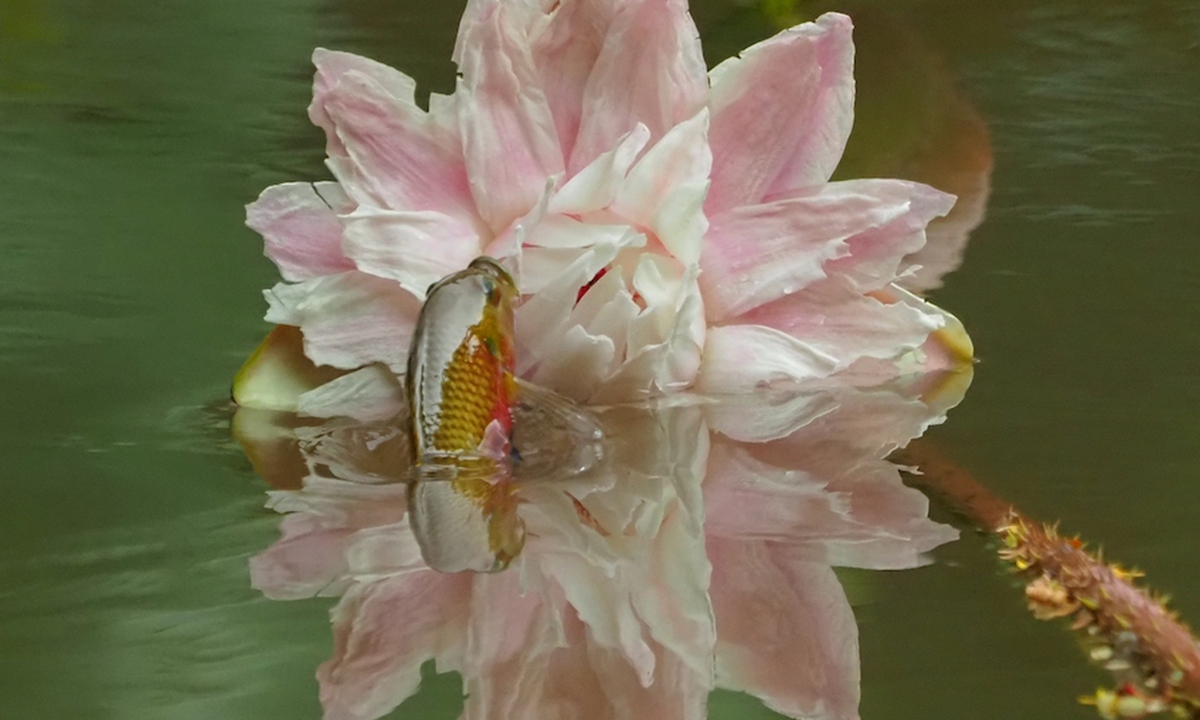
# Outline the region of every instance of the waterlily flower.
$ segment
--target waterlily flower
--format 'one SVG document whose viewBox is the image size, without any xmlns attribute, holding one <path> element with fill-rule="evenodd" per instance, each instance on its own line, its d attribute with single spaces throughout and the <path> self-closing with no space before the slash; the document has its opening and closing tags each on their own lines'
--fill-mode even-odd
<svg viewBox="0 0 1200 720">
<path fill-rule="evenodd" d="M 761 410 L 780 399 L 763 393 L 728 400 L 726 405 L 697 404 L 612 408 L 597 414 L 610 442 L 609 460 L 596 472 L 521 488 L 519 512 L 530 533 L 523 555 L 503 574 L 438 573 L 423 563 L 403 482 L 405 415 L 380 419 L 397 406 L 384 400 L 354 404 L 365 418 L 325 417 L 293 430 L 301 489 L 272 492 L 270 506 L 284 514 L 281 540 L 250 563 L 254 585 L 274 599 L 341 596 L 333 616 L 334 649 L 317 674 L 326 718 L 363 720 L 384 715 L 419 689 L 421 665 L 433 659 L 439 672 L 458 671 L 467 694 L 463 717 L 555 717 L 702 718 L 712 686 L 747 691 L 789 717 L 856 719 L 859 694 L 857 631 L 854 616 L 832 566 L 898 569 L 923 564 L 924 553 L 956 536 L 951 529 L 929 521 L 926 498 L 904 485 L 886 454 L 920 434 L 963 396 L 964 383 L 932 385 L 924 377 L 917 383 L 865 389 L 836 379 L 788 391 L 791 406 L 806 408 L 801 428 L 768 443 L 743 442 L 711 429 L 715 413 Z M 475 545 L 471 536 L 443 536 L 449 554 Z M 308 408 L 315 414 L 346 412 L 348 404 Z"/>
<path fill-rule="evenodd" d="M 962 363 L 972 351 L 958 320 L 897 284 L 914 269 L 904 260 L 924 245 L 926 223 L 950 210 L 954 198 L 917 182 L 872 179 L 829 182 L 851 129 L 854 94 L 850 19 L 833 13 L 780 33 L 706 72 L 696 31 L 684 0 L 470 0 L 453 55 L 461 73 L 452 95 L 432 94 L 426 110 L 415 101 L 415 81 L 397 70 L 348 53 L 318 50 L 311 120 L 326 131 L 331 181 L 270 186 L 248 209 L 248 224 L 262 234 L 284 281 L 267 292 L 269 322 L 300 329 L 306 363 L 344 372 L 378 363 L 402 375 L 412 330 L 427 286 L 484 253 L 499 258 L 512 272 L 523 295 L 516 311 L 517 371 L 523 377 L 583 403 L 610 403 L 692 389 L 715 394 L 810 380 L 850 370 L 887 375 Z M 233 391 L 238 404 L 294 410 L 301 392 L 327 379 L 296 373 L 290 345 L 273 334 L 242 372 Z"/>
</svg>

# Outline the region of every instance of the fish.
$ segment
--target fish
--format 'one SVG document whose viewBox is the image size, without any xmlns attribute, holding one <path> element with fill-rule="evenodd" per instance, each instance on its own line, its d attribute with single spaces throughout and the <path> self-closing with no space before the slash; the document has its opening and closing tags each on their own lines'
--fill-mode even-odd
<svg viewBox="0 0 1200 720">
<path fill-rule="evenodd" d="M 405 388 L 412 418 L 409 433 L 414 475 L 409 487 L 410 522 L 427 565 L 442 572 L 495 572 L 505 569 L 525 546 L 525 527 L 516 511 L 518 503 L 513 475 L 513 412 L 518 390 L 515 374 L 514 307 L 520 295 L 512 276 L 494 258 L 478 257 L 463 270 L 434 283 L 429 289 L 411 341 Z"/>
<path fill-rule="evenodd" d="M 418 463 L 447 459 L 462 460 L 473 455 L 486 457 L 503 448 L 485 444 L 485 440 L 511 447 L 512 414 L 516 393 L 513 305 L 520 296 L 512 276 L 494 258 L 478 257 L 468 267 L 431 285 L 411 342 L 406 378 L 408 401 L 413 417 L 411 433 L 413 456 Z"/>
</svg>

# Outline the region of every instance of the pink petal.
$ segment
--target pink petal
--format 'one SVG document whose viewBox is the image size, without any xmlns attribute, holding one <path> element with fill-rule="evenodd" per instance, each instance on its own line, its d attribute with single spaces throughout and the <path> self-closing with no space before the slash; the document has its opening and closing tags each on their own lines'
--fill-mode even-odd
<svg viewBox="0 0 1200 720">
<path fill-rule="evenodd" d="M 869 538 L 874 530 L 857 523 L 850 517 L 850 498 L 828 489 L 829 479 L 809 470 L 800 462 L 780 463 L 780 467 L 763 462 L 750 453 L 751 446 L 720 438 L 714 442 L 709 458 L 704 500 L 710 511 L 706 529 L 711 536 L 749 540 L 765 540 L 803 546 L 808 560 L 827 562 L 822 543 L 826 538 L 841 537 Z M 797 436 L 805 436 L 807 427 L 797 431 Z"/>
<path fill-rule="evenodd" d="M 398 70 L 359 55 L 317 48 L 314 52 L 312 59 L 317 71 L 314 80 L 313 100 L 308 109 L 310 120 L 326 131 L 329 155 L 345 156 L 346 151 L 337 135 L 334 121 L 325 110 L 324 103 L 345 73 L 355 71 L 373 78 L 392 98 L 418 111 L 415 100 L 416 81 Z"/>
<path fill-rule="evenodd" d="M 711 137 L 714 158 L 713 173 L 714 183 L 706 208 L 711 214 L 736 206 L 759 203 L 769 195 L 821 184 L 828 180 L 839 161 L 853 122 L 853 49 L 850 18 L 830 12 L 813 23 L 801 24 L 743 51 L 739 57 L 726 60 L 711 71 L 713 123 Z"/>
<path fill-rule="evenodd" d="M 545 606 L 526 596 L 522 599 L 523 605 L 539 609 L 541 617 L 527 618 L 528 612 L 506 601 L 500 601 L 501 608 L 512 608 L 512 614 L 484 613 L 478 625 L 489 621 L 485 634 L 511 636 L 514 642 L 499 643 L 500 652 L 477 653 L 494 661 L 465 673 L 467 695 L 462 717 L 472 720 L 503 718 L 514 720 L 567 720 L 577 718 L 618 718 L 632 720 L 703 720 L 710 684 L 708 675 L 697 673 L 677 656 L 652 642 L 656 668 L 653 682 L 645 688 L 620 652 L 598 645 L 588 634 L 585 624 L 568 608 L 564 609 L 560 630 L 552 629 Z"/>
<path fill-rule="evenodd" d="M 311 476 L 305 480 L 305 490 L 273 493 L 267 507 L 286 514 L 280 524 L 282 537 L 265 551 L 250 560 L 251 584 L 272 599 L 293 599 L 340 594 L 348 586 L 350 567 L 346 557 L 362 529 L 400 522 L 405 512 L 405 494 L 403 485 L 370 486 Z"/>
<path fill-rule="evenodd" d="M 548 178 L 563 171 L 563 156 L 559 147 L 553 119 L 531 55 L 530 36 L 542 15 L 536 3 L 527 4 L 480 0 L 462 17 L 455 57 L 462 75 L 457 88 L 459 119 L 471 190 L 481 215 L 494 232 L 499 233 L 538 204 Z"/>
<path fill-rule="evenodd" d="M 847 495 L 851 502 L 851 513 L 857 522 L 876 529 L 871 537 L 829 537 L 824 539 L 828 562 L 835 566 L 877 569 L 904 569 L 929 564 L 928 552 L 958 538 L 958 531 L 928 518 L 928 499 L 918 491 L 904 485 L 897 467 L 884 460 L 877 460 L 848 475 L 830 482 L 830 489 Z"/>
<path fill-rule="evenodd" d="M 837 565 L 873 568 L 905 568 L 925 564 L 924 553 L 956 537 L 955 530 L 928 520 L 928 500 L 919 492 L 903 485 L 897 467 L 883 458 L 944 418 L 945 403 L 931 407 L 914 395 L 921 390 L 921 383 L 861 389 L 833 379 L 820 391 L 837 399 L 836 409 L 819 416 L 790 436 L 765 444 L 734 444 L 727 441 L 715 442 L 710 458 L 710 474 L 705 496 L 712 510 L 709 529 L 722 536 L 789 542 L 806 546 L 809 557 Z M 812 493 L 818 487 L 825 497 Z"/>
<path fill-rule="evenodd" d="M 522 592 L 518 573 L 502 573 L 493 575 L 479 576 L 473 587 L 472 602 L 463 661 L 464 690 L 468 696 L 464 704 L 463 717 L 484 720 L 500 717 L 517 719 L 542 717 L 529 712 L 531 706 L 540 705 L 542 687 L 551 655 L 562 645 L 561 631 L 557 626 L 557 607 L 562 602 L 555 592 Z"/>
<path fill-rule="evenodd" d="M 386 714 L 415 692 L 420 682 L 420 667 L 423 662 L 436 656 L 455 641 L 465 617 L 471 574 L 443 575 L 430 570 L 404 573 L 375 583 L 354 586 L 342 599 L 333 611 L 334 649 L 332 657 L 320 666 L 317 673 L 326 720 L 372 720 Z"/>
<path fill-rule="evenodd" d="M 940 314 L 902 302 L 883 302 L 873 297 L 861 295 L 842 281 L 829 280 L 755 309 L 738 318 L 738 322 L 767 326 L 795 338 L 816 352 L 833 361 L 832 370 L 841 371 L 862 358 L 897 360 L 922 345 L 932 332 L 943 326 L 945 320 Z"/>
<path fill-rule="evenodd" d="M 532 42 L 534 60 L 540 72 L 541 80 L 553 118 L 563 156 L 570 157 L 579 132 L 583 110 L 584 94 L 588 78 L 600 54 L 614 17 L 626 4 L 625 0 L 574 0 L 559 4 L 550 12 L 547 26 Z"/>
<path fill-rule="evenodd" d="M 247 206 L 247 225 L 262 235 L 265 242 L 265 254 L 277 265 L 283 278 L 292 282 L 352 269 L 353 265 L 342 254 L 342 230 L 337 214 L 353 209 L 353 204 L 335 183 L 321 183 L 287 183 L 266 188 L 255 202 Z"/>
<path fill-rule="evenodd" d="M 280 283 L 265 293 L 269 308 L 266 318 L 270 322 L 299 326 L 303 332 L 305 353 L 315 364 L 351 369 L 381 361 L 398 374 L 405 372 L 409 343 L 421 304 L 417 298 L 393 282 L 355 271 L 335 275 L 323 276 L 295 284 Z"/>
<path fill-rule="evenodd" d="M 762 699 L 768 707 L 792 717 L 857 720 L 860 691 L 860 676 L 856 622 L 840 582 L 828 566 L 806 560 L 794 547 L 710 537 L 707 548 L 713 563 L 712 593 L 719 639 L 717 648 L 718 686 L 745 691 Z"/>
<path fill-rule="evenodd" d="M 686 0 L 631 0 L 619 11 L 608 30 L 603 46 L 588 77 L 583 99 L 579 134 L 571 154 L 568 167 L 572 175 L 613 146 L 640 122 L 648 127 L 654 142 L 664 137 L 673 127 L 693 117 L 704 107 L 709 90 L 697 29 L 688 13 Z"/>
<path fill-rule="evenodd" d="M 851 279 L 862 293 L 879 288 L 894 280 L 903 257 L 924 243 L 923 229 L 931 217 L 948 209 L 953 198 L 924 185 L 892 180 L 856 180 L 815 187 L 769 203 L 734 208 L 713 217 L 700 260 L 704 273 L 701 277 L 709 319 L 717 320 L 735 316 L 806 287 L 832 274 L 841 274 Z"/>
<path fill-rule="evenodd" d="M 664 520 L 653 537 L 647 558 L 638 566 L 632 599 L 634 607 L 654 640 L 703 678 L 712 675 L 712 652 L 716 639 L 713 611 L 708 593 L 712 567 L 705 551 L 703 516 L 690 523 L 683 505 L 668 501 Z M 684 482 L 693 482 L 697 492 L 703 475 L 701 471 Z"/>
<path fill-rule="evenodd" d="M 655 655 L 644 636 L 642 626 L 630 601 L 631 588 L 628 577 L 614 578 L 607 575 L 598 567 L 569 556 L 549 556 L 542 559 L 542 565 L 561 587 L 568 601 L 588 627 L 590 637 L 600 646 L 617 651 L 635 672 L 641 687 L 648 687 L 654 679 Z"/>
<path fill-rule="evenodd" d="M 462 269 L 483 251 L 481 239 L 472 225 L 458 218 L 432 211 L 390 211 L 371 208 L 360 208 L 344 218 L 344 251 L 358 269 L 376 276 L 394 280 L 416 297 L 423 298 L 429 286 L 449 274 Z"/>
<path fill-rule="evenodd" d="M 904 211 L 896 213 L 888 220 L 864 229 L 848 239 L 849 253 L 827 264 L 826 269 L 831 275 L 841 274 L 860 292 L 866 293 L 883 288 L 896 279 L 905 263 L 905 257 L 925 246 L 925 229 L 932 219 L 946 214 L 954 205 L 955 197 L 925 185 L 897 180 L 866 180 L 830 184 L 830 188 L 846 189 L 874 195 L 881 203 Z"/>
<path fill-rule="evenodd" d="M 702 110 L 694 116 L 675 126 L 645 153 L 631 169 L 618 190 L 612 207 L 613 211 L 630 221 L 653 231 L 668 251 L 684 265 L 696 263 L 700 258 L 702 239 L 709 225 L 703 211 L 704 198 L 708 188 L 712 157 L 707 141 L 708 111 Z"/>
<path fill-rule="evenodd" d="M 457 137 L 430 121 L 425 112 L 409 102 L 396 98 L 374 77 L 352 68 L 340 74 L 318 100 L 344 150 L 344 156 L 331 154 L 330 166 L 346 190 L 359 204 L 401 210 L 433 210 L 457 217 L 467 224 L 475 224 L 475 210 Z"/>
<path fill-rule="evenodd" d="M 703 720 L 706 716 L 706 701 L 711 688 L 711 673 L 698 673 L 679 656 L 652 641 L 651 648 L 655 658 L 655 675 L 650 685 L 642 685 L 619 652 L 600 646 L 584 637 L 577 619 L 569 616 L 565 622 L 570 648 L 553 657 L 546 682 L 547 705 L 559 714 L 536 713 L 526 716 L 531 720 L 549 717 L 563 718 L 604 718 L 636 720 Z"/>
<path fill-rule="evenodd" d="M 805 559 L 832 565 L 879 569 L 904 569 L 926 564 L 924 553 L 956 537 L 954 530 L 928 520 L 928 501 L 918 492 L 903 485 L 896 467 L 882 459 L 866 455 L 813 428 L 804 428 L 772 454 L 778 467 L 756 457 L 751 445 L 738 447 L 726 440 L 714 444 L 705 495 L 711 513 L 706 529 L 714 536 L 781 543 L 794 546 Z M 801 454 L 784 455 L 783 447 Z"/>
<path fill-rule="evenodd" d="M 287 600 L 314 597 L 323 593 L 337 595 L 345 586 L 338 582 L 344 580 L 347 569 L 344 554 L 355 529 L 343 527 L 325 527 L 304 514 L 295 514 L 284 518 L 280 523 L 282 538 L 268 549 L 250 560 L 251 585 L 270 599 Z"/>
<path fill-rule="evenodd" d="M 696 387 L 699 392 L 710 394 L 733 394 L 749 392 L 761 387 L 781 384 L 785 385 L 830 375 L 836 367 L 836 359 L 812 345 L 778 330 L 760 325 L 733 325 L 708 329 L 703 358 Z"/>
</svg>

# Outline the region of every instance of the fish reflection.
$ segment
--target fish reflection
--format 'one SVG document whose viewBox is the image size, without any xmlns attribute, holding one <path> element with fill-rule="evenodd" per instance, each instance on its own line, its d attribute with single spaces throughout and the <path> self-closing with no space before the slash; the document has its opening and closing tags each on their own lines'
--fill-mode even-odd
<svg viewBox="0 0 1200 720">
<path fill-rule="evenodd" d="M 417 691 L 423 662 L 463 674 L 466 717 L 575 717 L 702 718 L 713 685 L 750 692 L 780 712 L 797 717 L 856 718 L 859 693 L 857 637 L 853 614 L 832 567 L 901 568 L 922 564 L 924 553 L 955 536 L 953 531 L 928 520 L 926 498 L 905 486 L 885 455 L 922 432 L 960 398 L 969 376 L 917 378 L 880 387 L 858 387 L 848 377 L 807 387 L 726 399 L 693 398 L 656 406 L 542 412 L 536 394 L 514 405 L 515 443 L 537 459 L 529 478 L 514 474 L 515 513 L 526 528 L 526 545 L 507 573 L 437 573 L 422 557 L 412 502 L 400 480 L 381 476 L 376 453 L 405 437 L 405 415 L 364 420 L 335 416 L 344 406 L 298 430 L 302 489 L 274 492 L 270 504 L 284 514 L 282 539 L 251 562 L 254 584 L 271 598 L 341 595 L 333 615 L 334 653 L 317 671 L 327 718 L 379 718 Z M 404 405 L 394 381 L 367 368 L 360 376 L 359 415 L 381 417 Z M 479 552 L 484 526 L 439 537 L 447 554 Z M 566 447 L 595 445 L 600 432 L 605 447 L 566 453 L 564 477 L 554 480 L 549 457 Z M 376 397 L 379 409 L 363 407 L 362 397 Z M 527 417 L 531 437 L 520 437 Z"/>
</svg>

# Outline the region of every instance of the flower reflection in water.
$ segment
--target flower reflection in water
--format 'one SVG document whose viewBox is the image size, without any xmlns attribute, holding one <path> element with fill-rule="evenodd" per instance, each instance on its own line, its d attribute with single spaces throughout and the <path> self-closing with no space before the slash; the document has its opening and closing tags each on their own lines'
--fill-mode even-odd
<svg viewBox="0 0 1200 720">
<path fill-rule="evenodd" d="M 748 691 L 788 716 L 855 718 L 859 693 L 857 637 L 853 614 L 832 567 L 903 568 L 919 565 L 923 553 L 954 537 L 953 531 L 928 520 L 925 497 L 904 486 L 886 455 L 933 424 L 960 398 L 970 375 L 927 375 L 877 388 L 826 379 L 801 390 L 727 398 L 675 398 L 669 403 L 547 413 L 535 402 L 518 406 L 515 443 L 537 457 L 540 442 L 556 453 L 570 446 L 563 477 L 551 477 L 545 465 L 517 477 L 519 502 L 512 509 L 528 531 L 524 552 L 506 572 L 491 574 L 435 572 L 424 562 L 413 529 L 422 506 L 409 508 L 405 482 L 407 417 L 398 386 L 382 372 L 373 391 L 359 394 L 352 408 L 336 400 L 308 407 L 309 423 L 285 432 L 294 436 L 302 488 L 272 492 L 270 505 L 284 514 L 282 540 L 252 561 L 253 583 L 272 599 L 342 596 L 333 614 L 334 654 L 318 671 L 322 700 L 329 718 L 373 718 L 383 715 L 418 690 L 421 663 L 434 658 L 438 671 L 460 671 L 467 696 L 464 717 L 583 717 L 700 718 L 712 685 Z M 463 532 L 437 537 L 443 554 L 477 553 L 486 523 L 462 523 Z M 249 450 L 272 452 L 250 436 L 256 411 L 240 411 L 237 425 Z M 586 431 L 592 418 L 604 431 L 603 441 Z"/>
</svg>

